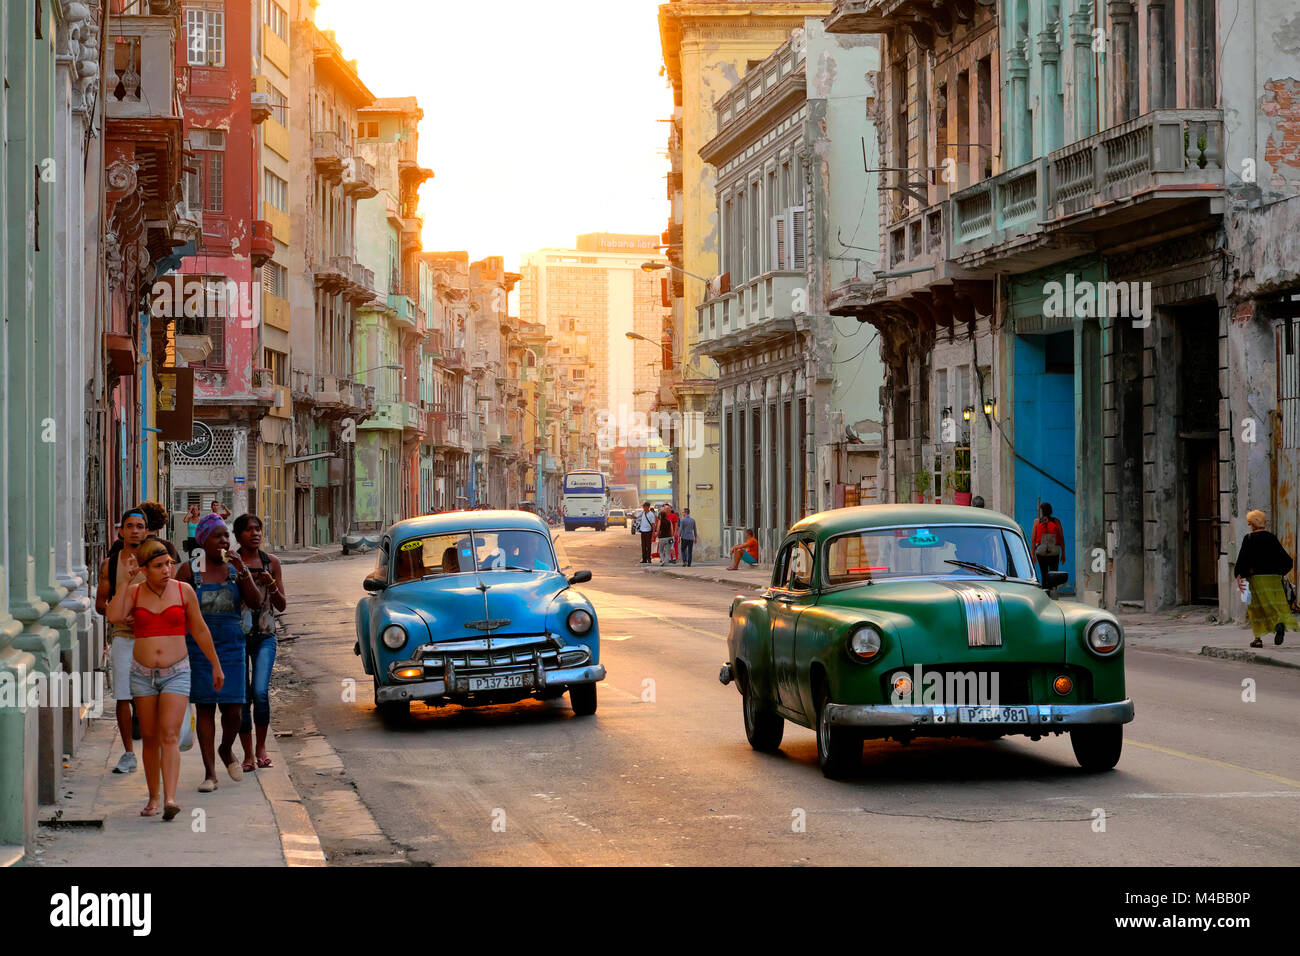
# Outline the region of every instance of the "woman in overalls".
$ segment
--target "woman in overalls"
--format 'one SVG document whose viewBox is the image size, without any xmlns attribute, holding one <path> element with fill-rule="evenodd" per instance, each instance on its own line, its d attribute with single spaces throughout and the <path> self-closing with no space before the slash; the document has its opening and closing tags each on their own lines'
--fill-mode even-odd
<svg viewBox="0 0 1300 956">
<path fill-rule="evenodd" d="M 211 666 L 191 636 L 186 639 L 192 675 L 190 699 L 196 706 L 195 728 L 204 764 L 205 778 L 198 788 L 199 792 L 211 792 L 218 787 L 214 757 L 219 757 L 233 780 L 242 780 L 242 768 L 233 755 L 233 746 L 238 734 L 246 696 L 246 643 L 241 619 L 244 607 L 261 607 L 266 597 L 236 554 L 229 552 L 230 532 L 219 514 L 209 513 L 199 522 L 195 536 L 202 553 L 180 568 L 176 578 L 192 585 L 197 595 L 201 614 L 211 634 L 224 675 L 224 684 L 219 690 L 213 686 Z M 215 713 L 219 706 L 221 714 L 222 738 L 220 746 L 215 748 Z"/>
</svg>

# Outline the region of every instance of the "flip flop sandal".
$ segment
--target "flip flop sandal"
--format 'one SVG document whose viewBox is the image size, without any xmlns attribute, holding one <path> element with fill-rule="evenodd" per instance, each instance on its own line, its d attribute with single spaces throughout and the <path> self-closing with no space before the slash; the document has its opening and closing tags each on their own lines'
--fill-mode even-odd
<svg viewBox="0 0 1300 956">
<path fill-rule="evenodd" d="M 147 804 L 145 808 L 140 811 L 140 815 L 146 817 L 157 815 L 159 811 L 156 805 L 152 804 Z"/>
<path fill-rule="evenodd" d="M 257 768 L 270 768 L 274 766 L 271 758 L 267 757 L 257 758 Z"/>
<path fill-rule="evenodd" d="M 181 812 L 181 807 L 175 804 L 167 804 L 164 809 L 163 816 L 163 821 L 170 821 Z"/>
<path fill-rule="evenodd" d="M 1253 648 L 1261 648 L 1264 646 L 1261 639 L 1257 638 L 1248 645 Z"/>
<path fill-rule="evenodd" d="M 241 770 L 246 773 L 255 771 L 255 764 L 251 761 L 244 761 L 241 766 Z"/>
</svg>

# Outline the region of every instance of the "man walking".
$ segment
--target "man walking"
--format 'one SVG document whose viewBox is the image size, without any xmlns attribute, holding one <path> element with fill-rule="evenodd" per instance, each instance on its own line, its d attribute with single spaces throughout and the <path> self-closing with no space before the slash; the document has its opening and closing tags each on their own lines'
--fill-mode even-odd
<svg viewBox="0 0 1300 956">
<path fill-rule="evenodd" d="M 130 773 L 137 769 L 137 758 L 133 751 L 132 700 L 130 677 L 135 639 L 132 624 L 128 621 L 110 625 L 110 670 L 114 695 L 116 699 L 116 717 L 124 751 L 114 768 L 113 773 Z M 148 532 L 147 520 L 143 511 L 137 508 L 125 512 L 119 526 L 119 538 L 100 566 L 97 580 L 96 609 L 101 614 L 106 614 L 108 605 L 119 589 L 144 580 L 144 573 L 138 572 L 128 580 L 127 574 L 128 560 L 134 558 L 138 547 L 145 539 Z"/>
<path fill-rule="evenodd" d="M 655 527 L 655 517 L 650 508 L 650 504 L 647 500 L 643 505 L 643 510 L 636 515 L 635 529 L 640 533 L 641 545 L 641 559 L 640 564 L 647 565 L 651 563 L 651 542 Z"/>
<path fill-rule="evenodd" d="M 688 567 L 692 566 L 693 552 L 693 546 L 697 537 L 696 521 L 691 515 L 689 508 L 685 508 L 679 523 L 679 528 L 682 560 L 683 566 Z"/>
</svg>

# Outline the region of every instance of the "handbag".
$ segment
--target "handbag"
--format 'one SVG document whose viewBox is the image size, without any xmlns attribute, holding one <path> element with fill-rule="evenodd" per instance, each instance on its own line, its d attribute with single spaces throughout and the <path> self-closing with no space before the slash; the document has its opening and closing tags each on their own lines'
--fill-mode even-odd
<svg viewBox="0 0 1300 956">
<path fill-rule="evenodd" d="M 193 704 L 189 704 L 187 708 L 185 718 L 182 725 L 179 746 L 180 751 L 187 751 L 192 748 L 194 741 L 195 717 L 195 709 Z"/>
<path fill-rule="evenodd" d="M 1035 548 L 1035 556 L 1040 557 L 1056 557 L 1060 555 L 1061 551 L 1055 530 L 1057 526 L 1056 522 L 1050 521 L 1045 524 L 1038 544 Z"/>
</svg>

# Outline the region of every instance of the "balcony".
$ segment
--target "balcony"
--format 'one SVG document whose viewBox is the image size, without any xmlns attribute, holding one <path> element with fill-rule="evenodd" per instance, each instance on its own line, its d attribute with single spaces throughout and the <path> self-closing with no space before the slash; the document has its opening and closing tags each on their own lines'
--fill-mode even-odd
<svg viewBox="0 0 1300 956">
<path fill-rule="evenodd" d="M 344 294 L 346 298 L 355 303 L 366 302 L 375 296 L 373 271 L 356 262 L 352 262 L 350 280 Z"/>
<path fill-rule="evenodd" d="M 717 359 L 733 352 L 758 346 L 771 339 L 792 332 L 795 328 L 793 307 L 801 297 L 807 299 L 807 275 L 801 271 L 770 272 L 752 279 L 728 293 L 705 301 L 697 310 L 698 350 Z"/>
<path fill-rule="evenodd" d="M 359 382 L 351 382 L 351 396 L 352 406 L 363 411 L 367 415 L 373 415 L 376 410 L 375 387 Z"/>
<path fill-rule="evenodd" d="M 1096 234 L 1162 215 L 1184 204 L 1208 201 L 1208 214 L 1221 214 L 1224 202 L 1223 137 L 1223 110 L 1155 110 L 1053 152 L 1046 158 L 1051 182 L 1046 204 L 1052 228 Z"/>
<path fill-rule="evenodd" d="M 349 404 L 340 390 L 338 378 L 331 376 L 320 376 L 315 378 L 315 388 L 311 396 L 316 405 L 321 407 L 343 409 Z M 347 398 L 351 398 L 350 391 Z"/>
<path fill-rule="evenodd" d="M 414 239 L 418 240 L 423 228 L 424 216 L 412 207 L 404 207 L 401 211 L 401 229 L 403 241 Z"/>
<path fill-rule="evenodd" d="M 435 358 L 445 358 L 445 354 L 442 343 L 443 339 L 441 330 L 435 329 L 427 329 L 425 333 L 422 345 L 425 355 Z"/>
<path fill-rule="evenodd" d="M 250 386 L 252 395 L 258 400 L 270 402 L 275 401 L 275 384 L 272 370 L 267 368 L 255 367 L 252 371 Z"/>
<path fill-rule="evenodd" d="M 343 144 L 337 132 L 331 130 L 313 131 L 313 161 L 317 172 L 331 182 L 338 183 L 342 179 L 344 160 Z"/>
<path fill-rule="evenodd" d="M 252 233 L 250 243 L 251 261 L 253 268 L 259 268 L 274 256 L 275 249 L 272 224 L 265 220 L 254 220 L 252 224 Z"/>
<path fill-rule="evenodd" d="M 405 295 L 397 294 L 390 294 L 387 298 L 388 307 L 394 311 L 398 321 L 404 323 L 412 329 L 416 328 L 416 307 L 412 299 Z"/>
<path fill-rule="evenodd" d="M 464 348 L 458 348 L 450 347 L 443 350 L 444 364 L 448 369 L 456 371 L 468 371 L 468 366 Z"/>
<path fill-rule="evenodd" d="M 376 168 L 359 156 L 347 157 L 343 164 L 341 177 L 343 192 L 358 200 L 374 197 L 379 193 L 376 184 Z"/>
<path fill-rule="evenodd" d="M 972 267 L 980 265 L 981 254 L 995 248 L 999 263 L 1008 258 L 1016 264 L 1031 268 L 1035 265 L 1033 251 L 1022 263 L 1016 248 L 1042 233 L 1047 215 L 1048 180 L 1046 159 L 1041 157 L 955 193 L 951 197 L 952 232 L 950 249 L 952 258 Z"/>
<path fill-rule="evenodd" d="M 316 284 L 329 294 L 335 294 L 343 292 L 352 281 L 352 259 L 348 256 L 332 256 L 316 266 L 314 272 Z"/>
<path fill-rule="evenodd" d="M 313 399 L 315 392 L 315 378 L 309 371 L 296 369 L 292 369 L 290 377 L 291 395 L 294 401 L 307 402 Z"/>
<path fill-rule="evenodd" d="M 253 124 L 258 125 L 264 122 L 272 116 L 273 108 L 269 92 L 254 90 L 250 95 L 250 111 Z"/>
<path fill-rule="evenodd" d="M 409 402 L 401 403 L 404 415 L 402 425 L 407 438 L 422 436 L 427 433 L 427 414 L 416 404 Z"/>
<path fill-rule="evenodd" d="M 121 15 L 109 17 L 109 23 L 103 91 L 107 118 L 112 119 L 178 119 L 180 115 L 175 90 L 176 20 L 174 16 Z"/>
</svg>

